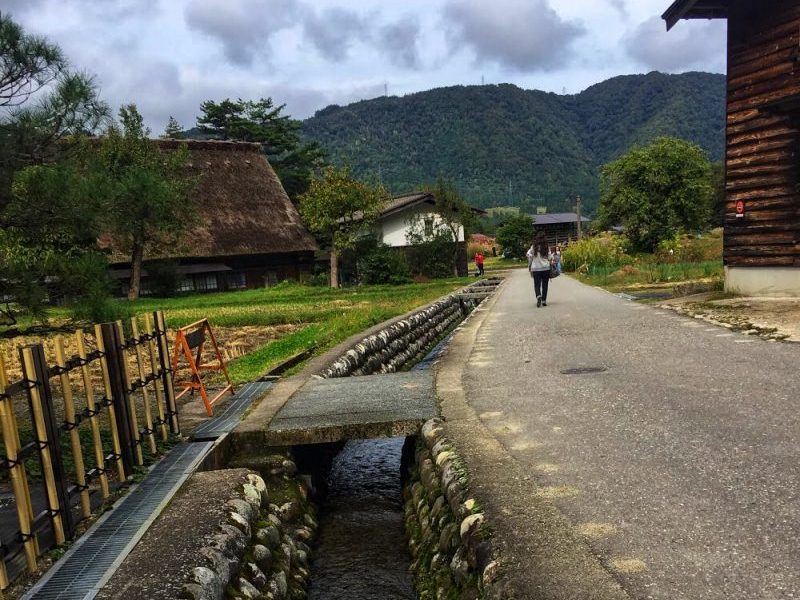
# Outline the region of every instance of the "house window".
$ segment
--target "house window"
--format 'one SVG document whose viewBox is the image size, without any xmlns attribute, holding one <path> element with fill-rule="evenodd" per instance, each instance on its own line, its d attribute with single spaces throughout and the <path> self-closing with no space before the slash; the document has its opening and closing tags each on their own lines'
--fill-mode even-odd
<svg viewBox="0 0 800 600">
<path fill-rule="evenodd" d="M 246 288 L 246 278 L 244 272 L 234 272 L 227 274 L 227 285 L 228 289 L 242 289 Z"/>
<path fill-rule="evenodd" d="M 209 291 L 218 289 L 218 283 L 216 274 L 205 274 L 203 275 L 197 275 L 195 278 L 195 288 L 199 291 Z"/>
<path fill-rule="evenodd" d="M 434 218 L 430 216 L 424 218 L 424 233 L 427 239 L 433 237 L 434 233 Z"/>
<path fill-rule="evenodd" d="M 179 280 L 177 286 L 178 292 L 189 292 L 194 291 L 194 284 L 192 280 L 188 278 L 184 277 Z"/>
<path fill-rule="evenodd" d="M 265 287 L 270 287 L 278 284 L 278 277 L 277 272 L 273 271 L 267 271 L 264 277 Z"/>
</svg>

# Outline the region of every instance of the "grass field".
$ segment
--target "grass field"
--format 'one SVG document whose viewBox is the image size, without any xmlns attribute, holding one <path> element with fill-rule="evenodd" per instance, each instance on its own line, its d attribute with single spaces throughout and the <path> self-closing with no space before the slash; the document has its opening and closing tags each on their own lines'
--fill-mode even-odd
<svg viewBox="0 0 800 600">
<path fill-rule="evenodd" d="M 230 372 L 235 383 L 251 381 L 282 361 L 309 348 L 315 348 L 315 353 L 320 353 L 350 336 L 385 320 L 404 313 L 436 299 L 469 283 L 468 279 L 453 278 L 398 286 L 363 286 L 338 290 L 294 284 L 282 284 L 271 288 L 166 299 L 141 299 L 130 304 L 134 313 L 143 313 L 154 310 L 164 310 L 169 328 L 176 328 L 207 317 L 213 327 L 234 328 L 271 327 L 281 325 L 296 325 L 295 330 L 259 346 L 231 363 Z"/>
</svg>

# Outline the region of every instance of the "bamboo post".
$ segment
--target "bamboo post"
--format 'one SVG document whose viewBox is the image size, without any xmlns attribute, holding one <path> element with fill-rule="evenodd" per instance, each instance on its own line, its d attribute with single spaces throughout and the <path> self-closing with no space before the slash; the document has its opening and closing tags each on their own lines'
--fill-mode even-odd
<svg viewBox="0 0 800 600">
<path fill-rule="evenodd" d="M 79 358 L 81 359 L 81 370 L 86 396 L 86 400 L 93 441 L 94 454 L 96 466 L 99 474 L 99 481 L 102 495 L 104 499 L 109 498 L 109 492 L 108 479 L 105 468 L 105 456 L 100 431 L 98 410 L 94 398 L 94 394 L 89 367 L 86 361 L 87 356 L 83 331 L 79 329 L 75 333 Z"/>
<path fill-rule="evenodd" d="M 6 458 L 10 466 L 10 478 L 15 500 L 16 508 L 27 568 L 29 572 L 35 572 L 37 568 L 38 544 L 36 538 L 32 533 L 33 512 L 24 464 L 22 461 L 17 462 L 21 445 L 17 428 L 12 398 L 8 396 L 4 397 L 8 388 L 8 382 L 3 359 L 0 355 L 0 402 L 0 425 L 2 429 Z"/>
<path fill-rule="evenodd" d="M 145 314 L 145 325 L 147 332 L 150 336 L 148 343 L 148 348 L 151 366 L 151 370 L 154 374 L 159 372 L 160 366 L 156 350 L 156 344 L 153 337 L 157 337 L 157 330 L 154 326 L 151 314 Z M 161 386 L 159 386 L 158 379 L 153 379 L 153 386 L 159 418 L 159 429 L 161 433 L 162 441 L 166 442 L 168 438 L 168 431 L 165 417 L 164 402 L 164 397 L 161 391 Z"/>
<path fill-rule="evenodd" d="M 76 482 L 80 491 L 80 500 L 82 513 L 85 518 L 91 517 L 91 509 L 88 486 L 86 484 L 85 469 L 73 395 L 69 375 L 66 369 L 66 359 L 63 340 L 63 336 L 57 336 L 54 341 L 56 360 L 57 365 L 62 370 L 59 376 L 62 392 L 65 412 L 64 416 L 65 424 L 69 431 L 70 443 L 75 469 Z"/>
<path fill-rule="evenodd" d="M 122 382 L 125 388 L 131 428 L 131 432 L 135 449 L 136 464 L 142 467 L 144 463 L 142 448 L 142 441 L 138 421 L 138 412 L 136 406 L 135 394 L 131 392 L 129 368 L 128 359 L 126 351 L 123 347 L 125 341 L 123 325 L 121 319 L 115 322 L 120 349 L 119 354 L 121 368 Z"/>
<path fill-rule="evenodd" d="M 146 385 L 141 386 L 145 416 L 145 420 L 146 434 L 152 456 L 157 453 L 157 448 L 154 433 L 151 404 L 150 399 L 149 392 Z M 146 378 L 143 355 L 141 346 L 145 342 L 140 342 L 138 325 L 136 317 L 131 317 L 131 329 L 135 344 L 135 349 L 136 359 L 140 379 L 143 383 Z"/>
<path fill-rule="evenodd" d="M 63 514 L 59 502 L 53 463 L 51 453 L 58 441 L 48 439 L 42 399 L 38 385 L 32 385 L 28 391 L 34 426 L 34 433 L 39 449 L 41 460 L 48 506 L 51 516 L 55 541 L 56 545 L 63 545 L 66 540 L 62 515 L 69 510 L 68 506 L 64 507 Z M 38 383 L 32 347 L 27 346 L 20 349 L 25 376 L 28 381 Z"/>
<path fill-rule="evenodd" d="M 125 466 L 122 454 L 116 411 L 113 402 L 113 393 L 111 387 L 108 363 L 108 357 L 105 350 L 105 346 L 103 335 L 102 326 L 98 324 L 95 327 L 95 334 L 97 346 L 102 355 L 101 362 L 101 366 L 104 388 L 104 392 L 108 402 L 107 406 L 112 436 L 112 448 L 115 458 L 118 476 L 120 482 L 124 482 L 126 478 Z"/>
<path fill-rule="evenodd" d="M 180 427 L 173 383 L 173 374 L 170 370 L 169 349 L 166 332 L 167 330 L 163 311 L 157 311 L 154 313 L 155 323 L 158 337 L 159 355 L 159 359 L 164 377 L 165 397 L 170 429 L 171 433 L 176 435 L 180 433 Z"/>
</svg>

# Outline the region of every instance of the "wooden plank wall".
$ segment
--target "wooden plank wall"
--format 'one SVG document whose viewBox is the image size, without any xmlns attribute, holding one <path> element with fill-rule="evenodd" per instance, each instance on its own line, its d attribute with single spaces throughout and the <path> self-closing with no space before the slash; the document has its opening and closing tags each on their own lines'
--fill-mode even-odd
<svg viewBox="0 0 800 600">
<path fill-rule="evenodd" d="M 762 105 L 800 94 L 800 3 L 796 0 L 733 0 L 728 21 L 728 105 L 727 128 L 727 201 L 724 258 L 728 266 L 800 266 L 800 165 L 798 157 L 800 116 L 793 117 L 764 110 Z M 735 205 L 738 200 L 745 201 L 745 217 L 735 218 Z"/>
</svg>

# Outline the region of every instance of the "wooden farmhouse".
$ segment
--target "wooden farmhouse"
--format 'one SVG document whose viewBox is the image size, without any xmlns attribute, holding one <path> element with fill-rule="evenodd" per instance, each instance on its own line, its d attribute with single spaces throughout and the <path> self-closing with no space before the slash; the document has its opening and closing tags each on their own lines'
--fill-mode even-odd
<svg viewBox="0 0 800 600">
<path fill-rule="evenodd" d="M 270 286 L 284 280 L 301 280 L 312 274 L 317 244 L 303 224 L 297 211 L 284 190 L 280 181 L 257 143 L 190 140 L 158 140 L 161 150 L 169 151 L 186 142 L 190 153 L 190 174 L 199 178 L 193 196 L 197 213 L 194 227 L 170 248 L 163 248 L 145 257 L 141 294 L 152 293 L 152 283 L 148 271 L 148 261 L 170 259 L 178 262 L 178 292 L 230 290 Z M 105 241 L 112 249 L 112 275 L 120 282 L 119 293 L 126 294 L 130 273 L 130 257 L 122 253 L 113 242 Z"/>
<path fill-rule="evenodd" d="M 725 18 L 728 22 L 728 60 L 726 158 L 727 207 L 725 221 L 724 258 L 727 290 L 745 295 L 800 296 L 800 166 L 798 153 L 800 138 L 800 3 L 796 0 L 676 0 L 663 15 L 669 30 L 682 19 Z"/>
<path fill-rule="evenodd" d="M 578 217 L 577 213 L 571 212 L 565 213 L 549 213 L 533 215 L 535 231 L 544 231 L 548 242 L 552 247 L 558 244 L 565 244 L 578 238 Z M 587 225 L 592 221 L 588 218 L 581 216 L 580 220 L 583 225 Z"/>
</svg>

